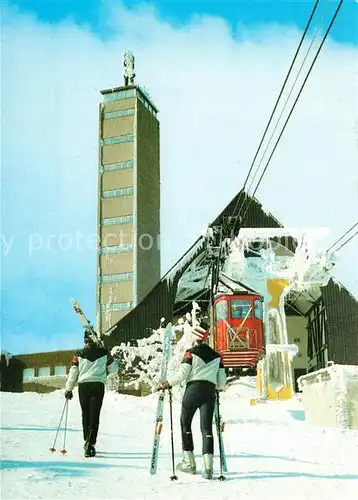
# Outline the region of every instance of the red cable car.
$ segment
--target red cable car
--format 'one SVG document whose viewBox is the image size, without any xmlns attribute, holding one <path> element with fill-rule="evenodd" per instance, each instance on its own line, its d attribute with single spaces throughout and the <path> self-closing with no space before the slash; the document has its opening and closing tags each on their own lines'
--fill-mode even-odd
<svg viewBox="0 0 358 500">
<path fill-rule="evenodd" d="M 263 327 L 263 298 L 259 295 L 240 292 L 230 295 L 223 295 L 215 299 L 214 304 L 214 343 L 213 347 L 222 355 L 224 366 L 228 368 L 240 369 L 244 368 L 255 369 L 258 361 L 262 357 L 264 348 Z"/>
</svg>

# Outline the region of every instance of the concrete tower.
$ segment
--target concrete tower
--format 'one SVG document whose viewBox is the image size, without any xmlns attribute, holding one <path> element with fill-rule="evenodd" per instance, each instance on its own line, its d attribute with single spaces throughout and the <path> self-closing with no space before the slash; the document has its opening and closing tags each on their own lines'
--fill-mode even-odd
<svg viewBox="0 0 358 500">
<path fill-rule="evenodd" d="M 158 111 L 145 91 L 134 83 L 134 56 L 126 51 L 124 61 L 124 86 L 100 91 L 104 98 L 100 105 L 99 124 L 98 236 L 99 240 L 97 284 L 97 320 L 99 331 L 103 333 L 130 311 L 153 287 L 160 280 L 160 172 Z"/>
</svg>

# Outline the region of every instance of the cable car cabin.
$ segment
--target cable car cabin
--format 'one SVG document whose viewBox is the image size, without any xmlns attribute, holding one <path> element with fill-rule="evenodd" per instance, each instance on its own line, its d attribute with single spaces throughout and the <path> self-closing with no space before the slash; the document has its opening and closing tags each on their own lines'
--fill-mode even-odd
<svg viewBox="0 0 358 500">
<path fill-rule="evenodd" d="M 255 368 L 263 352 L 263 301 L 261 295 L 247 294 L 236 294 L 230 295 L 223 295 L 214 300 L 214 318 L 215 324 L 214 347 L 222 356 L 225 368 Z"/>
</svg>

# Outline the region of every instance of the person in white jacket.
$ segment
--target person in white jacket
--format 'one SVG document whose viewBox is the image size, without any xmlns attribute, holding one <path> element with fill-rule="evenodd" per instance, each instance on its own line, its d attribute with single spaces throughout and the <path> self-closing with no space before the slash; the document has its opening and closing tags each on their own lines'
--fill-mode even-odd
<svg viewBox="0 0 358 500">
<path fill-rule="evenodd" d="M 214 350 L 205 342 L 208 336 L 208 331 L 199 326 L 192 329 L 192 333 L 194 346 L 186 351 L 178 372 L 161 384 L 162 389 L 169 389 L 173 386 L 186 382 L 186 387 L 182 402 L 181 416 L 180 421 L 181 425 L 183 457 L 182 462 L 177 465 L 178 470 L 196 475 L 196 466 L 191 425 L 194 415 L 199 408 L 200 412 L 200 423 L 202 435 L 202 451 L 204 463 L 204 478 L 212 479 L 213 469 L 213 456 L 214 450 L 212 425 L 216 398 L 216 392 L 225 390 L 227 379 L 222 360 L 219 353 Z"/>
<path fill-rule="evenodd" d="M 71 400 L 73 396 L 73 390 L 77 382 L 80 403 L 82 411 L 82 421 L 85 457 L 93 457 L 96 453 L 95 446 L 97 438 L 100 418 L 100 414 L 105 391 L 105 384 L 107 376 L 107 371 L 111 373 L 117 373 L 119 368 L 118 363 L 107 349 L 99 346 L 94 343 L 91 338 L 85 334 L 85 344 L 83 349 L 74 355 L 66 384 L 65 398 Z M 114 353 L 116 348 L 113 348 Z"/>
</svg>

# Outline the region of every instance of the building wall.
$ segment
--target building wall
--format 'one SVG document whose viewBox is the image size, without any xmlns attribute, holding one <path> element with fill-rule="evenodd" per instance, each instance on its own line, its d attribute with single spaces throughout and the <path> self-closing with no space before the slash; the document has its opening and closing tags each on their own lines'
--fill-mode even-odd
<svg viewBox="0 0 358 500">
<path fill-rule="evenodd" d="M 133 195 L 126 195 L 110 198 L 106 198 L 101 200 L 101 218 L 106 219 L 128 216 L 133 216 Z"/>
<path fill-rule="evenodd" d="M 49 392 L 64 387 L 67 375 L 72 363 L 72 360 L 75 350 L 71 351 L 63 351 L 39 353 L 13 356 L 6 367 L 2 358 L 1 362 L 2 381 L 1 388 L 2 391 L 17 392 L 29 391 L 38 392 Z M 42 376 L 43 368 L 48 371 L 49 375 Z M 59 369 L 61 371 L 61 375 L 56 375 Z"/>
<path fill-rule="evenodd" d="M 137 259 L 136 263 L 137 281 L 137 302 L 138 304 L 160 279 L 160 192 L 159 147 L 159 122 L 139 99 L 137 105 L 137 187 Z"/>
<path fill-rule="evenodd" d="M 114 254 L 111 253 L 100 256 L 100 265 L 102 273 L 106 275 L 121 273 L 133 273 L 133 252 L 126 252 Z"/>
<path fill-rule="evenodd" d="M 0 377 L 1 385 L 1 391 L 8 392 L 22 392 L 22 375 L 23 363 L 14 357 L 8 360 L 6 358 L 4 355 L 1 355 L 0 366 L 0 371 L 1 379 Z"/>
<path fill-rule="evenodd" d="M 124 162 L 131 161 L 133 157 L 133 141 L 128 141 L 126 142 L 109 144 L 105 144 L 102 148 L 102 165 L 112 165 L 118 163 Z"/>
<path fill-rule="evenodd" d="M 100 143 L 99 200 L 98 229 L 99 241 L 97 303 L 100 331 L 104 331 L 110 327 L 113 321 L 119 321 L 132 307 L 134 291 L 133 289 L 134 255 L 133 227 L 135 198 L 134 189 L 134 168 L 135 162 L 134 133 L 135 109 L 136 101 L 134 88 L 129 92 L 122 93 L 121 98 L 100 104 Z"/>
<path fill-rule="evenodd" d="M 151 250 L 144 253 L 136 246 L 141 234 L 159 233 L 159 123 L 156 117 L 156 110 L 137 86 L 129 86 L 104 92 L 104 101 L 100 106 L 100 115 L 99 140 L 100 144 L 99 165 L 99 189 L 98 230 L 99 240 L 97 302 L 100 332 L 104 332 L 130 311 L 138 300 L 154 286 L 160 278 L 159 249 Z"/>
<path fill-rule="evenodd" d="M 288 342 L 291 344 L 296 344 L 299 348 L 297 355 L 293 359 L 293 369 L 303 369 L 308 370 L 308 366 L 307 343 L 308 340 L 307 335 L 307 319 L 302 316 L 287 316 L 287 324 Z"/>
<path fill-rule="evenodd" d="M 337 364 L 347 364 L 358 365 L 358 301 L 342 286 L 331 280 L 327 286 L 321 288 L 324 304 L 326 308 L 328 345 L 328 354 L 329 360 Z"/>
<path fill-rule="evenodd" d="M 133 232 L 134 230 L 132 221 L 128 223 L 121 223 L 113 224 L 106 226 L 102 226 L 100 229 L 100 235 L 102 246 L 107 247 L 111 246 L 111 247 L 122 244 L 133 245 L 134 243 L 134 239 Z"/>
<path fill-rule="evenodd" d="M 298 391 L 298 386 L 297 381 L 299 377 L 307 373 L 308 373 L 308 346 L 307 323 L 307 318 L 302 316 L 286 316 L 288 339 L 289 344 L 294 344 L 298 346 L 299 350 L 298 352 L 292 361 L 292 376 L 295 383 L 295 390 Z"/>
<path fill-rule="evenodd" d="M 127 187 L 133 187 L 133 168 L 125 168 L 120 171 L 120 175 L 118 175 L 119 171 L 118 170 L 106 171 L 103 173 L 102 186 L 103 191 L 107 191 L 114 190 Z"/>
</svg>

